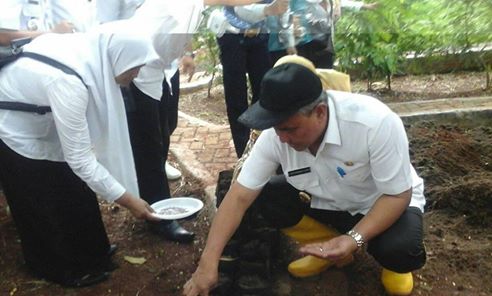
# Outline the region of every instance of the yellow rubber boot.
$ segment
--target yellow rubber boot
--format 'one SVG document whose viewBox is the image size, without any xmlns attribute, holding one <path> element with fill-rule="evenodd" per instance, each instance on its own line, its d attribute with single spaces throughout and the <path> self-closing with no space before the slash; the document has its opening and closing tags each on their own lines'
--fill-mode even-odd
<svg viewBox="0 0 492 296">
<path fill-rule="evenodd" d="M 305 215 L 297 224 L 291 227 L 285 228 L 282 229 L 282 232 L 288 236 L 293 238 L 300 243 L 304 244 L 309 243 L 321 241 L 330 239 L 339 235 L 337 231 L 325 225 L 310 217 Z"/>
<path fill-rule="evenodd" d="M 339 235 L 337 231 L 315 220 L 308 216 L 303 216 L 299 223 L 291 227 L 282 229 L 282 232 L 288 236 L 303 244 L 328 240 Z M 288 269 L 289 273 L 295 277 L 299 277 L 301 278 L 313 276 L 318 274 L 335 264 L 336 266 L 341 267 L 353 262 L 353 256 L 351 255 L 337 262 L 333 262 L 328 260 L 309 255 L 294 261 L 289 264 Z"/>
<path fill-rule="evenodd" d="M 402 296 L 406 295 L 410 295 L 413 289 L 413 277 L 411 272 L 405 273 L 399 273 L 383 268 L 381 278 L 382 283 L 385 288 L 386 292 L 390 295 Z"/>
<path fill-rule="evenodd" d="M 302 278 L 308 277 L 312 276 L 317 275 L 330 267 L 334 265 L 339 268 L 345 266 L 353 262 L 353 256 L 351 255 L 336 262 L 326 259 L 319 258 L 315 256 L 309 255 L 297 260 L 292 262 L 288 265 L 288 269 L 289 273 L 295 277 Z"/>
</svg>

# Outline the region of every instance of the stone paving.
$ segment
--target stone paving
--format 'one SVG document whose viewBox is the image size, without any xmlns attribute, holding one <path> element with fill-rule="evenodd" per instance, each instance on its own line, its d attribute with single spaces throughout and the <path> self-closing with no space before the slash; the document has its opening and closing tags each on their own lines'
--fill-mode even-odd
<svg viewBox="0 0 492 296">
<path fill-rule="evenodd" d="M 189 172 L 203 182 L 207 195 L 211 200 L 215 200 L 215 188 L 219 172 L 225 170 L 233 169 L 237 159 L 228 125 L 216 125 L 190 116 L 180 112 L 178 126 L 171 138 L 171 151 L 175 156 L 181 167 Z M 420 116 L 428 114 L 449 113 L 471 111 L 492 110 L 492 97 L 472 97 L 474 98 L 428 100 L 387 104 L 402 117 L 416 116 Z"/>
</svg>

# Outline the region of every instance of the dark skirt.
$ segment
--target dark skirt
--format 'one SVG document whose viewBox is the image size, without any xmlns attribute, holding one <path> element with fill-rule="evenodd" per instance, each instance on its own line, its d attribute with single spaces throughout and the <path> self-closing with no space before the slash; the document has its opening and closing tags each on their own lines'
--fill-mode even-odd
<svg viewBox="0 0 492 296">
<path fill-rule="evenodd" d="M 38 276 L 57 282 L 62 283 L 102 269 L 107 265 L 109 258 L 109 243 L 99 208 L 97 197 L 78 176 L 77 177 L 65 162 L 56 162 L 44 160 L 34 160 L 21 156 L 9 148 L 0 139 L 0 179 L 4 188 L 4 192 L 20 237 L 24 258 L 27 266 Z"/>
</svg>

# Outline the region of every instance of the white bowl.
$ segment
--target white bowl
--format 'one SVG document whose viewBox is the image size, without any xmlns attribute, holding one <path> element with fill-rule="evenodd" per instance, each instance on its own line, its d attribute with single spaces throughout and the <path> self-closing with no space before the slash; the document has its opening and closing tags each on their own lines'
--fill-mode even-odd
<svg viewBox="0 0 492 296">
<path fill-rule="evenodd" d="M 194 214 L 200 210 L 203 206 L 203 202 L 199 199 L 187 197 L 175 197 L 156 202 L 151 205 L 155 212 L 153 215 L 158 218 L 168 220 L 172 220 L 185 218 L 190 216 Z"/>
</svg>

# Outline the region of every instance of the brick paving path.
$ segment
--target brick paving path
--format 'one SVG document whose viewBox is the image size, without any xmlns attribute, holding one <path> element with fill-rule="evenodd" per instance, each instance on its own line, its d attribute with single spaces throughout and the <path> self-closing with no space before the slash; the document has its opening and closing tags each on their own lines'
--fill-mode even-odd
<svg viewBox="0 0 492 296">
<path fill-rule="evenodd" d="M 178 126 L 171 138 L 171 151 L 176 157 L 182 168 L 188 171 L 202 181 L 205 186 L 205 190 L 209 198 L 214 199 L 216 182 L 220 171 L 226 170 L 234 168 L 237 159 L 228 125 L 216 125 L 203 121 L 180 112 Z M 450 99 L 442 99 L 434 100 L 405 102 L 388 104 L 393 110 L 403 117 L 452 112 L 488 110 L 492 110 L 492 97 L 478 97 L 474 98 Z"/>
</svg>

